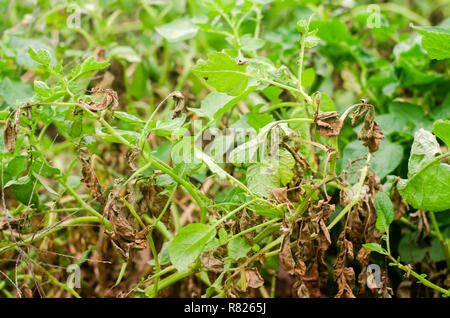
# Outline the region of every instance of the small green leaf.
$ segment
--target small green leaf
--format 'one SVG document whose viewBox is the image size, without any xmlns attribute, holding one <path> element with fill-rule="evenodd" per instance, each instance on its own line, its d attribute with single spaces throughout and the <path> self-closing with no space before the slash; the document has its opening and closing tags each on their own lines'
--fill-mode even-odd
<svg viewBox="0 0 450 318">
<path fill-rule="evenodd" d="M 198 223 L 192 223 L 181 229 L 173 239 L 168 248 L 169 257 L 171 262 L 177 270 L 181 272 L 187 270 L 190 264 L 191 264 L 200 256 L 208 242 L 213 239 L 216 233 L 216 230 L 204 224 Z"/>
<path fill-rule="evenodd" d="M 208 84 L 214 87 L 220 92 L 226 93 L 229 95 L 236 96 L 241 94 L 247 86 L 248 81 L 248 77 L 246 70 L 247 65 L 240 65 L 228 55 L 222 52 L 213 52 L 208 55 L 208 61 L 199 60 L 195 66 L 192 69 L 195 74 L 200 77 L 207 78 Z"/>
<path fill-rule="evenodd" d="M 434 123 L 432 132 L 443 141 L 450 147 L 450 120 L 439 120 Z"/>
<path fill-rule="evenodd" d="M 31 58 L 37 62 L 41 64 L 46 66 L 50 66 L 52 59 L 51 55 L 49 51 L 45 49 L 41 49 L 35 50 L 31 47 L 29 47 L 28 50 L 28 52 Z"/>
<path fill-rule="evenodd" d="M 392 222 L 394 218 L 394 207 L 390 199 L 386 193 L 382 192 L 378 192 L 375 197 L 374 203 L 377 215 L 376 227 L 380 232 L 389 233 L 389 227 Z"/>
<path fill-rule="evenodd" d="M 366 250 L 373 252 L 377 252 L 384 255 L 388 255 L 388 253 L 380 244 L 376 243 L 367 243 L 362 245 Z"/>
<path fill-rule="evenodd" d="M 248 243 L 246 239 L 241 236 L 239 236 L 234 238 L 229 242 L 227 246 L 228 254 L 232 259 L 236 261 L 243 257 L 245 257 L 250 250 L 251 250 L 251 246 Z"/>
<path fill-rule="evenodd" d="M 177 42 L 182 41 L 193 38 L 197 34 L 199 27 L 195 25 L 192 21 L 186 18 L 182 18 L 173 21 L 169 23 L 156 27 L 155 30 L 164 38 L 169 42 Z"/>
</svg>

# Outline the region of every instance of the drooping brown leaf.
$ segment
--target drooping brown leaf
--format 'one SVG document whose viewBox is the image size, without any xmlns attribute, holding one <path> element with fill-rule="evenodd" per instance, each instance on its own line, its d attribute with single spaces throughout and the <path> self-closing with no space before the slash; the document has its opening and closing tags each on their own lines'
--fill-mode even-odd
<svg viewBox="0 0 450 318">
<path fill-rule="evenodd" d="M 92 111 L 101 111 L 107 109 L 111 110 L 112 115 L 114 114 L 114 110 L 118 109 L 119 105 L 118 96 L 117 92 L 111 89 L 95 88 L 90 91 L 93 93 L 93 101 L 87 102 L 83 100 L 78 101 Z"/>
<path fill-rule="evenodd" d="M 339 117 L 339 113 L 335 111 L 330 112 L 326 112 L 315 115 L 314 122 L 321 136 L 336 137 L 338 136 L 342 127 L 342 123 Z"/>
<path fill-rule="evenodd" d="M 282 243 L 280 247 L 279 255 L 279 259 L 280 263 L 284 269 L 285 270 L 291 275 L 295 274 L 294 273 L 295 266 L 295 262 L 292 256 L 292 253 L 290 245 L 290 238 L 292 231 L 289 227 L 289 224 L 286 216 L 283 221 L 282 233 L 283 232 L 284 233 Z"/>
<path fill-rule="evenodd" d="M 81 182 L 85 183 L 86 185 L 90 190 L 91 195 L 98 201 L 103 204 L 105 204 L 105 198 L 102 186 L 100 184 L 96 175 L 94 171 L 90 165 L 88 160 L 87 160 L 82 156 L 80 156 L 80 160 L 81 160 L 83 164 L 81 174 L 82 172 L 82 177 Z"/>
<path fill-rule="evenodd" d="M 247 277 L 247 283 L 248 287 L 253 288 L 258 288 L 264 285 L 264 281 L 259 273 L 258 269 L 255 267 L 254 267 L 252 268 L 245 269 L 246 279 Z"/>
<path fill-rule="evenodd" d="M 176 91 L 172 93 L 167 97 L 171 96 L 175 99 L 176 103 L 173 113 L 172 118 L 173 119 L 181 116 L 181 115 L 185 110 L 184 99 L 184 95 L 180 92 Z"/>
<path fill-rule="evenodd" d="M 283 187 L 281 188 L 276 188 L 272 189 L 271 193 L 277 202 L 281 204 L 285 203 L 288 210 L 291 211 L 295 208 L 294 207 L 287 197 L 287 187 Z"/>
<path fill-rule="evenodd" d="M 363 127 L 358 135 L 358 139 L 363 141 L 363 145 L 369 148 L 370 153 L 376 152 L 379 148 L 381 140 L 384 139 L 384 136 L 381 128 L 373 118 L 366 116 L 365 118 Z"/>
<path fill-rule="evenodd" d="M 428 236 L 429 236 L 431 230 L 430 227 L 425 211 L 421 210 L 418 210 L 414 213 L 410 213 L 408 218 L 410 223 L 415 224 L 417 228 L 417 240 L 420 240 Z"/>
<path fill-rule="evenodd" d="M 354 112 L 349 115 L 352 119 L 352 125 L 355 125 L 356 123 L 362 116 L 365 112 L 364 123 L 362 129 L 358 135 L 358 139 L 363 141 L 363 145 L 369 148 L 370 153 L 376 152 L 379 148 L 380 143 L 384 136 L 382 132 L 381 128 L 375 120 L 375 110 L 374 106 L 363 101 L 363 104 L 359 105 L 359 107 L 356 112 Z"/>
<path fill-rule="evenodd" d="M 211 250 L 211 251 L 206 252 L 201 255 L 201 262 L 204 267 L 210 272 L 219 273 L 223 272 L 224 268 L 224 263 L 220 260 L 218 259 L 214 256 L 215 250 Z"/>
<path fill-rule="evenodd" d="M 3 133 L 4 141 L 5 145 L 7 149 L 10 153 L 14 153 L 15 149 L 16 131 L 9 117 L 6 121 Z"/>
</svg>

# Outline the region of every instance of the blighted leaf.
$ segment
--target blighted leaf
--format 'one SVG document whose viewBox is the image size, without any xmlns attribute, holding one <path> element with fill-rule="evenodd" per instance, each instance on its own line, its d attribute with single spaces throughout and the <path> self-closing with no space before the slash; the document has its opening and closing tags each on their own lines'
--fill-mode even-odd
<svg viewBox="0 0 450 318">
<path fill-rule="evenodd" d="M 114 110 L 118 108 L 119 104 L 117 92 L 111 89 L 94 88 L 90 91 L 94 94 L 92 95 L 93 101 L 87 102 L 83 100 L 79 100 L 79 102 L 86 106 L 89 110 L 94 111 L 101 111 L 107 109 L 111 110 L 112 115 L 114 115 Z"/>
<path fill-rule="evenodd" d="M 294 208 L 294 207 L 287 197 L 287 187 L 282 187 L 284 188 L 276 188 L 272 189 L 272 192 L 271 192 L 273 196 L 276 200 L 277 202 L 282 204 L 285 203 L 288 209 L 288 210 L 292 211 Z"/>
<path fill-rule="evenodd" d="M 94 171 L 87 160 L 80 156 L 80 160 L 82 161 L 83 165 L 82 170 L 81 172 L 83 177 L 80 181 L 86 184 L 86 185 L 90 190 L 91 195 L 101 203 L 103 204 L 105 203 L 105 199 L 104 195 L 103 190 Z"/>
<path fill-rule="evenodd" d="M 330 112 L 326 112 L 315 115 L 314 121 L 318 130 L 320 135 L 325 136 L 334 137 L 338 136 L 342 127 L 342 123 L 339 118 L 339 113 L 335 111 Z"/>
<path fill-rule="evenodd" d="M 220 273 L 222 272 L 224 268 L 224 264 L 221 260 L 217 259 L 214 255 L 215 250 L 211 250 L 211 251 L 206 252 L 201 255 L 201 261 L 203 266 L 209 271 L 216 273 Z"/>
<path fill-rule="evenodd" d="M 169 42 L 177 42 L 182 41 L 193 38 L 197 34 L 199 27 L 192 23 L 191 20 L 185 18 L 181 18 L 155 28 L 156 31 Z"/>
<path fill-rule="evenodd" d="M 192 264 L 200 255 L 208 242 L 215 236 L 216 232 L 215 228 L 212 228 L 204 224 L 198 223 L 193 223 L 186 226 L 180 230 L 171 242 L 169 246 L 169 258 L 176 269 L 181 272 L 187 270 L 190 264 Z"/>
<path fill-rule="evenodd" d="M 408 164 L 408 179 L 403 179 L 399 181 L 397 186 L 400 194 L 410 205 L 417 209 L 436 212 L 442 211 L 450 209 L 450 191 L 447 190 L 450 188 L 450 165 L 435 159 L 440 153 L 440 149 L 438 144 L 434 135 L 423 129 L 421 129 L 416 132 L 411 150 L 411 154 Z"/>
<path fill-rule="evenodd" d="M 252 267 L 254 268 L 246 269 L 245 271 L 247 282 L 247 286 L 251 288 L 257 288 L 261 287 L 264 283 L 264 281 L 259 273 L 258 269 L 256 267 Z"/>
<path fill-rule="evenodd" d="M 5 125 L 3 133 L 4 142 L 7 149 L 10 153 L 14 153 L 15 151 L 15 147 L 16 133 L 15 128 L 12 123 L 10 118 L 8 118 L 5 124 Z"/>
<path fill-rule="evenodd" d="M 195 66 L 192 69 L 195 74 L 200 77 L 206 78 L 207 82 L 219 92 L 227 93 L 228 95 L 235 96 L 241 94 L 247 86 L 248 78 L 246 71 L 247 65 L 240 65 L 228 55 L 222 52 L 213 52 L 208 55 L 208 61 L 199 60 Z"/>
<path fill-rule="evenodd" d="M 386 193 L 382 192 L 378 192 L 375 197 L 374 203 L 377 215 L 376 228 L 381 232 L 388 233 L 390 225 L 394 219 L 394 207 L 390 199 Z"/>
</svg>

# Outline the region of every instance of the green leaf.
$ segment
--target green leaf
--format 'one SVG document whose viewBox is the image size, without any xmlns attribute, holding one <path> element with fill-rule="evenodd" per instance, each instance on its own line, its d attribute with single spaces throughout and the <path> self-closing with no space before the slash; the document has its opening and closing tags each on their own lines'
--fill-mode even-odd
<svg viewBox="0 0 450 318">
<path fill-rule="evenodd" d="M 443 141 L 450 147 L 450 120 L 439 120 L 434 123 L 432 132 Z"/>
<path fill-rule="evenodd" d="M 14 80 L 9 79 L 11 78 L 4 78 L 0 80 L 0 95 L 6 102 L 12 106 L 15 105 L 21 104 L 26 101 L 30 99 L 33 95 L 33 89 L 27 84 L 20 81 Z"/>
<path fill-rule="evenodd" d="M 294 173 L 293 175 L 292 168 L 293 168 L 295 164 L 295 160 L 291 154 L 290 152 L 285 149 L 280 149 L 279 152 L 279 162 L 278 173 L 280 177 L 280 180 L 282 185 L 286 185 L 288 183 L 292 180 Z"/>
<path fill-rule="evenodd" d="M 408 179 L 403 179 L 399 181 L 397 186 L 400 194 L 410 205 L 417 209 L 436 212 L 442 211 L 450 209 L 450 165 L 435 160 L 436 156 L 440 154 L 440 149 L 438 144 L 434 135 L 424 129 L 420 129 L 415 134 L 410 157 L 408 164 Z"/>
<path fill-rule="evenodd" d="M 110 63 L 105 61 L 106 62 L 99 62 L 92 56 L 86 59 L 80 64 L 77 67 L 71 74 L 71 76 L 72 80 L 73 80 L 78 77 L 84 73 L 92 71 L 104 69 L 106 67 L 110 65 Z"/>
<path fill-rule="evenodd" d="M 265 40 L 253 37 L 253 35 L 249 34 L 244 34 L 244 35 L 240 37 L 241 48 L 245 51 L 255 51 L 263 47 L 266 41 Z"/>
<path fill-rule="evenodd" d="M 388 253 L 380 244 L 376 243 L 367 243 L 361 245 L 367 250 L 373 252 L 377 252 L 384 255 L 388 255 Z"/>
<path fill-rule="evenodd" d="M 146 122 L 137 117 L 131 114 L 125 112 L 115 111 L 113 116 L 125 122 L 142 125 Z"/>
<path fill-rule="evenodd" d="M 265 164 L 257 163 L 249 166 L 247 170 L 246 180 L 248 187 L 251 192 L 260 196 L 270 197 L 272 189 L 280 187 L 280 177 L 277 172 L 272 166 Z"/>
<path fill-rule="evenodd" d="M 440 60 L 450 58 L 450 28 L 446 28 L 425 26 L 424 27 L 412 26 L 417 32 L 423 35 L 421 43 L 423 47 L 429 54 L 430 58 Z"/>
<path fill-rule="evenodd" d="M 374 203 L 377 215 L 376 228 L 381 232 L 388 233 L 390 225 L 394 219 L 394 207 L 389 197 L 386 193 L 382 192 L 378 192 L 375 197 Z"/>
<path fill-rule="evenodd" d="M 170 261 L 177 270 L 181 272 L 187 270 L 190 264 L 192 264 L 201 254 L 207 243 L 214 238 L 216 232 L 215 228 L 210 227 L 204 224 L 196 223 L 192 223 L 181 229 L 170 243 L 168 250 Z"/>
<path fill-rule="evenodd" d="M 197 34 L 199 27 L 195 25 L 192 21 L 186 18 L 182 18 L 173 21 L 169 23 L 156 27 L 155 30 L 164 38 L 169 42 L 177 42 L 182 41 L 193 38 Z"/>
<path fill-rule="evenodd" d="M 308 48 L 312 48 L 318 45 L 320 41 L 320 38 L 314 35 L 310 35 L 305 38 L 305 47 Z"/>
<path fill-rule="evenodd" d="M 208 55 L 208 61 L 199 60 L 192 70 L 197 76 L 207 78 L 207 83 L 217 89 L 217 91 L 226 93 L 233 96 L 239 95 L 244 91 L 247 86 L 248 80 L 248 76 L 246 70 L 247 65 L 240 65 L 228 55 L 222 52 L 213 52 Z"/>
<path fill-rule="evenodd" d="M 110 59 L 115 58 L 125 60 L 131 63 L 137 63 L 141 62 L 141 58 L 132 47 L 128 46 L 117 46 L 110 50 L 107 55 L 107 59 Z"/>
<path fill-rule="evenodd" d="M 28 50 L 28 52 L 31 58 L 35 61 L 41 64 L 46 66 L 50 66 L 52 59 L 51 55 L 49 51 L 45 49 L 41 49 L 35 50 L 31 47 L 29 47 Z"/>
<path fill-rule="evenodd" d="M 401 145 L 392 143 L 388 138 L 386 138 L 381 141 L 379 150 L 373 154 L 371 165 L 371 170 L 372 168 L 381 180 L 394 170 L 401 163 L 403 155 L 403 149 Z M 340 159 L 340 164 L 342 168 L 346 167 L 348 160 L 352 160 L 363 157 L 367 153 L 367 149 L 362 145 L 361 141 L 355 140 L 348 144 L 344 149 L 342 159 Z M 357 181 L 358 176 L 355 174 L 351 175 L 349 170 L 348 179 L 347 181 L 353 183 Z M 357 169 L 359 165 L 354 165 L 350 170 Z M 389 161 L 385 159 L 389 157 Z"/>
<path fill-rule="evenodd" d="M 246 256 L 249 251 L 251 250 L 251 246 L 250 246 L 245 238 L 241 236 L 239 236 L 234 238 L 229 242 L 227 246 L 228 256 L 232 258 L 232 259 L 236 261 Z"/>
</svg>

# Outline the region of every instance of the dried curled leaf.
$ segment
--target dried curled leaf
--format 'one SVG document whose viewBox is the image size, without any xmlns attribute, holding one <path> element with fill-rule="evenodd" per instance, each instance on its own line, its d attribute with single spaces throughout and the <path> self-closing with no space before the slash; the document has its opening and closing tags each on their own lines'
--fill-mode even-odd
<svg viewBox="0 0 450 318">
<path fill-rule="evenodd" d="M 254 267 L 252 268 L 246 269 L 245 272 L 247 280 L 247 283 L 248 287 L 253 288 L 258 288 L 264 285 L 264 281 L 259 273 L 259 272 L 256 267 Z"/>
<path fill-rule="evenodd" d="M 92 111 L 101 111 L 106 109 L 110 109 L 113 116 L 114 110 L 118 109 L 119 105 L 118 96 L 117 92 L 111 89 L 94 88 L 90 91 L 93 93 L 93 101 L 87 102 L 83 100 L 79 100 L 79 103 L 83 104 L 87 108 Z"/>
<path fill-rule="evenodd" d="M 363 141 L 363 145 L 369 148 L 370 153 L 376 152 L 379 148 L 381 140 L 385 138 L 384 137 L 381 128 L 375 120 L 374 112 L 375 114 L 374 105 L 368 104 L 363 99 L 363 104 L 360 105 L 357 111 L 349 115 L 352 119 L 352 125 L 355 125 L 358 120 L 365 114 L 364 123 L 362 128 L 358 136 L 358 139 Z"/>
<path fill-rule="evenodd" d="M 105 199 L 103 189 L 99 182 L 97 177 L 94 171 L 90 165 L 89 164 L 89 160 L 86 159 L 81 156 L 80 155 L 80 159 L 83 164 L 81 174 L 82 172 L 82 177 L 81 182 L 85 183 L 86 185 L 90 190 L 91 195 L 98 201 L 103 204 L 105 204 Z"/>
<path fill-rule="evenodd" d="M 224 264 L 221 260 L 217 259 L 214 255 L 215 250 L 211 250 L 211 251 L 206 252 L 201 255 L 201 262 L 202 264 L 208 271 L 216 273 L 221 273 L 224 269 Z"/>
<path fill-rule="evenodd" d="M 4 142 L 7 149 L 10 153 L 14 153 L 15 151 L 16 131 L 14 127 L 9 117 L 5 124 L 4 130 L 3 132 Z"/>
<path fill-rule="evenodd" d="M 330 112 L 325 112 L 318 114 L 316 114 L 314 118 L 314 122 L 321 136 L 336 137 L 338 136 L 342 127 L 342 123 L 339 117 L 339 113 L 335 111 Z"/>
<path fill-rule="evenodd" d="M 281 204 L 284 203 L 285 203 L 288 210 L 291 211 L 295 208 L 294 207 L 293 205 L 287 197 L 287 187 L 283 187 L 281 188 L 276 188 L 272 189 L 271 193 L 277 202 Z"/>
<path fill-rule="evenodd" d="M 363 145 L 369 148 L 370 153 L 376 152 L 379 148 L 381 140 L 384 139 L 384 135 L 383 135 L 381 127 L 377 123 L 372 117 L 366 116 L 365 118 L 363 127 L 358 135 L 358 139 L 363 141 Z"/>
</svg>

